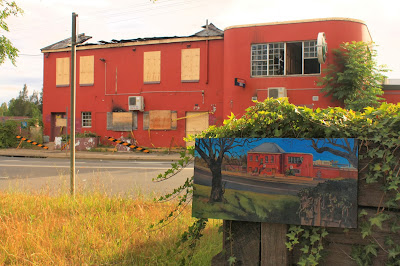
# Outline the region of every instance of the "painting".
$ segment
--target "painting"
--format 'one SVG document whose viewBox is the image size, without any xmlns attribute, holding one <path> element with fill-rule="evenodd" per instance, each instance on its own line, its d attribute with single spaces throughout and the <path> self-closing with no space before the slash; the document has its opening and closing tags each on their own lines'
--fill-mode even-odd
<svg viewBox="0 0 400 266">
<path fill-rule="evenodd" d="M 194 188 L 192 210 L 193 216 L 199 218 L 213 218 L 217 219 L 317 226 L 348 228 L 357 228 L 358 141 L 350 138 L 305 139 L 283 138 L 202 138 L 195 141 Z"/>
</svg>

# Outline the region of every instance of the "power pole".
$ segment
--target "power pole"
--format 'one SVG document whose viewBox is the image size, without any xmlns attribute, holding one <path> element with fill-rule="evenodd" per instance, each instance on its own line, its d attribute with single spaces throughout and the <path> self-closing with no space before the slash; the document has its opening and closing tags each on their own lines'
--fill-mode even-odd
<svg viewBox="0 0 400 266">
<path fill-rule="evenodd" d="M 77 38 L 76 29 L 76 20 L 78 16 L 76 13 L 72 13 L 72 26 L 71 49 L 71 80 L 70 84 L 71 90 L 71 105 L 70 110 L 71 114 L 70 117 L 71 121 L 70 130 L 70 185 L 71 195 L 75 197 L 75 137 L 75 131 L 76 109 L 75 107 L 76 103 L 76 94 L 75 96 L 76 89 L 75 84 L 76 86 L 76 77 L 75 73 L 76 65 L 76 36 Z"/>
</svg>

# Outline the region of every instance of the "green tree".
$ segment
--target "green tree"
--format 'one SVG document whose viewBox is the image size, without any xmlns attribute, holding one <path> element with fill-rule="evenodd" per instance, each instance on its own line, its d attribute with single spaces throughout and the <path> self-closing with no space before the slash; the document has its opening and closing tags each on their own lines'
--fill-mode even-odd
<svg viewBox="0 0 400 266">
<path fill-rule="evenodd" d="M 1 104 L 0 109 L 0 116 L 5 116 L 7 114 L 8 110 L 7 104 L 5 102 Z"/>
<path fill-rule="evenodd" d="M 321 78 L 317 85 L 324 87 L 322 91 L 343 103 L 345 108 L 360 111 L 369 106 L 379 106 L 379 101 L 384 99 L 378 96 L 383 95 L 382 84 L 386 77 L 383 73 L 388 71 L 384 66 L 378 65 L 376 59 L 377 54 L 373 43 L 358 42 L 342 43 L 340 48 L 333 50 L 334 63 L 329 65 L 326 71 L 326 75 Z"/>
<path fill-rule="evenodd" d="M 9 33 L 9 29 L 7 24 L 5 21 L 8 17 L 12 15 L 16 16 L 23 13 L 22 9 L 18 7 L 15 1 L 10 2 L 5 0 L 0 0 L 0 31 L 3 30 Z M 12 45 L 11 41 L 3 35 L 0 35 L 0 65 L 6 61 L 6 57 L 15 65 L 16 58 L 18 55 L 18 49 Z"/>
<path fill-rule="evenodd" d="M 19 93 L 19 96 L 15 99 L 11 99 L 8 106 L 8 110 L 7 115 L 10 116 L 26 116 L 41 120 L 40 119 L 41 115 L 40 106 L 40 100 L 38 96 L 37 92 L 35 92 L 30 96 L 28 96 L 28 91 L 26 83 L 23 88 Z"/>
</svg>

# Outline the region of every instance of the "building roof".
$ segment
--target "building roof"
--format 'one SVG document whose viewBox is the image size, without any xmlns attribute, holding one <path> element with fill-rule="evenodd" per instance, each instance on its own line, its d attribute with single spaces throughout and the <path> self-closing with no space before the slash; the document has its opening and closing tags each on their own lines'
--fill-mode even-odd
<svg viewBox="0 0 400 266">
<path fill-rule="evenodd" d="M 271 143 L 267 142 L 268 143 L 264 143 L 248 151 L 248 152 L 263 153 L 285 153 L 285 152 L 280 146 L 275 143 Z"/>
<path fill-rule="evenodd" d="M 61 49 L 71 47 L 71 37 L 68 38 L 50 45 L 43 48 L 40 50 L 50 50 Z M 76 44 L 81 44 L 92 38 L 91 36 L 86 36 L 85 33 L 82 33 L 77 36 Z"/>
<path fill-rule="evenodd" d="M 198 32 L 191 36 L 203 37 L 212 36 L 222 36 L 224 35 L 224 31 L 218 28 L 212 23 L 208 24 L 208 21 L 207 24 L 201 27 L 205 29 L 203 30 Z"/>
<path fill-rule="evenodd" d="M 78 35 L 77 42 L 77 47 L 90 46 L 110 46 L 117 45 L 117 46 L 126 44 L 131 45 L 135 45 L 144 42 L 159 41 L 163 41 L 167 40 L 176 41 L 176 39 L 182 39 L 188 38 L 195 39 L 199 37 L 221 37 L 224 35 L 224 31 L 219 29 L 213 23 L 207 24 L 201 27 L 204 29 L 192 35 L 188 36 L 176 36 L 154 37 L 149 37 L 130 39 L 123 39 L 119 40 L 113 39 L 110 41 L 106 41 L 102 40 L 97 43 L 84 43 L 93 37 L 87 36 L 83 33 Z M 67 48 L 71 46 L 71 37 L 45 47 L 41 49 L 42 52 L 55 50 L 59 50 Z"/>
</svg>

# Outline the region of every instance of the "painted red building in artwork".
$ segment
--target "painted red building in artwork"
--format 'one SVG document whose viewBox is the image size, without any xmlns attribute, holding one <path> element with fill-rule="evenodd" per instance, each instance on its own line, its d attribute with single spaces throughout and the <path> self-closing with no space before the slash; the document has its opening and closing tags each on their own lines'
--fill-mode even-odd
<svg viewBox="0 0 400 266">
<path fill-rule="evenodd" d="M 103 41 L 99 43 L 86 43 L 91 37 L 82 34 L 78 36 L 77 58 L 76 111 L 77 117 L 76 132 L 92 131 L 103 137 L 107 136 L 117 138 L 132 136 L 139 146 L 152 147 L 185 146 L 184 137 L 201 131 L 211 125 L 219 125 L 232 112 L 236 115 L 242 115 L 245 109 L 253 104 L 254 99 L 261 101 L 269 97 L 288 97 L 290 102 L 297 105 L 304 105 L 314 108 L 338 105 L 322 94 L 316 83 L 326 65 L 332 62 L 332 49 L 338 48 L 341 43 L 352 41 L 372 41 L 365 22 L 344 18 L 328 18 L 227 27 L 224 32 L 211 24 L 204 26 L 203 30 L 193 35 L 184 37 L 160 37 L 139 39 Z M 70 38 L 41 49 L 44 56 L 43 107 L 44 135 L 49 135 L 52 141 L 55 137 L 66 133 L 70 106 Z M 319 63 L 317 41 L 319 33 L 324 33 L 329 46 L 325 63 Z"/>
<path fill-rule="evenodd" d="M 285 152 L 280 146 L 275 143 L 266 142 L 252 149 L 247 152 L 247 173 L 260 176 L 271 176 L 275 177 L 284 176 L 296 176 L 327 179 L 332 178 L 348 178 L 357 179 L 358 174 L 357 169 L 351 168 L 342 168 L 334 165 L 330 162 L 320 161 L 313 162 L 313 155 L 309 153 Z"/>
</svg>

